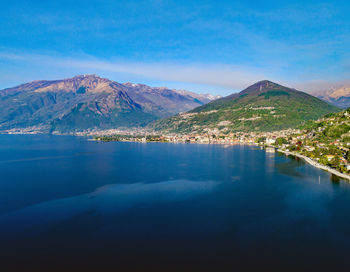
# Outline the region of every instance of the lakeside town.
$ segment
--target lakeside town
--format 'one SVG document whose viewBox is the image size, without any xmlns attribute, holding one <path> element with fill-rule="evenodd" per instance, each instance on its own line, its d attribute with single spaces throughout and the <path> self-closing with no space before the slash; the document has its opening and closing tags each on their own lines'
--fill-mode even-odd
<svg viewBox="0 0 350 272">
<path fill-rule="evenodd" d="M 323 143 L 312 139 L 312 134 L 306 131 L 293 129 L 289 129 L 281 131 L 260 133 L 234 133 L 227 135 L 179 135 L 175 134 L 165 135 L 126 135 L 100 136 L 95 136 L 94 140 L 104 141 L 141 142 L 141 143 L 152 142 L 179 143 L 206 144 L 213 144 L 236 145 L 240 144 L 249 145 L 255 145 L 264 146 L 267 152 L 273 152 L 278 151 L 286 154 L 300 157 L 304 159 L 309 157 L 312 161 L 307 161 L 315 166 L 331 172 L 336 175 L 341 174 L 346 174 L 340 176 L 344 178 L 350 179 L 350 159 L 349 155 L 350 143 L 344 143 L 338 140 L 328 144 Z M 318 167 L 322 165 L 328 168 Z"/>
<path fill-rule="evenodd" d="M 264 146 L 268 152 L 273 152 L 277 151 L 282 152 L 288 155 L 293 155 L 304 159 L 311 164 L 315 166 L 331 172 L 344 178 L 350 179 L 350 114 L 350 109 L 340 113 L 331 114 L 309 124 L 302 129 L 292 129 L 270 132 L 235 132 L 224 134 L 217 130 L 208 130 L 206 134 L 168 134 L 160 135 L 155 132 L 148 132 L 148 134 L 144 134 L 145 131 L 134 131 L 122 134 L 105 134 L 102 136 L 95 136 L 94 139 L 101 141 L 120 141 L 143 142 L 193 143 L 202 144 L 223 144 L 228 145 L 243 144 Z"/>
</svg>

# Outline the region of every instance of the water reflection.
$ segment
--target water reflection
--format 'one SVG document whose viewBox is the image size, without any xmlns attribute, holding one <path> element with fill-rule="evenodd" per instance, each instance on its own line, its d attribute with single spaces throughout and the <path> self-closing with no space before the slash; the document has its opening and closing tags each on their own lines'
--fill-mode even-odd
<svg viewBox="0 0 350 272">
<path fill-rule="evenodd" d="M 118 215 L 139 204 L 154 204 L 174 202 L 180 202 L 197 196 L 212 193 L 221 182 L 210 181 L 172 180 L 168 181 L 155 183 L 115 184 L 103 186 L 91 193 L 82 195 L 45 202 L 24 208 L 1 216 L 0 219 L 0 226 L 1 236 L 9 238 L 10 234 L 18 238 L 18 235 L 31 235 L 36 234 L 54 225 L 85 213 L 94 212 L 104 216 L 111 216 Z"/>
<path fill-rule="evenodd" d="M 0 271 L 4 263 L 24 266 L 14 271 L 51 271 L 57 264 L 63 266 L 57 271 L 64 271 L 73 264 L 83 265 L 81 270 L 90 271 L 92 265 L 96 262 L 96 271 L 169 271 L 172 267 L 176 271 L 224 271 L 243 271 L 240 266 L 253 266 L 255 271 L 265 267 L 273 271 L 285 271 L 287 267 L 294 271 L 301 271 L 300 267 L 316 270 L 340 271 L 348 257 L 350 250 L 350 208 L 350 183 L 330 183 L 331 174 L 303 162 L 278 153 L 268 154 L 263 150 L 245 146 L 193 145 L 114 143 L 104 144 L 66 137 L 48 138 L 32 141 L 27 136 L 15 137 L 5 136 L 0 143 L 0 161 L 17 160 L 29 158 L 60 158 L 0 163 L 1 180 L 0 185 Z M 34 266 L 47 262 L 48 269 L 27 269 Z M 100 264 L 105 264 L 109 269 L 102 269 Z M 131 269 L 130 265 L 137 265 L 139 269 Z M 149 264 L 150 269 L 143 269 Z"/>
<path fill-rule="evenodd" d="M 267 173 L 272 173 L 274 171 L 275 165 L 275 153 L 274 149 L 270 148 L 269 149 L 265 149 L 265 168 Z"/>
<path fill-rule="evenodd" d="M 331 174 L 330 178 L 333 185 L 339 185 L 340 183 L 341 178 L 339 176 L 332 174 Z"/>
<path fill-rule="evenodd" d="M 279 173 L 296 177 L 301 178 L 303 177 L 302 173 L 300 173 L 297 169 L 300 165 L 300 161 L 294 160 L 288 160 L 276 164 L 276 167 L 279 172 Z"/>
</svg>

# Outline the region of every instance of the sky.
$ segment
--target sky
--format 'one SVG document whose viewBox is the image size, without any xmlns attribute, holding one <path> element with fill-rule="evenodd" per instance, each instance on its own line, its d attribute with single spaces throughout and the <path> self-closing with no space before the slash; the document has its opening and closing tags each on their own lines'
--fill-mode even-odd
<svg viewBox="0 0 350 272">
<path fill-rule="evenodd" d="M 130 82 L 188 90 L 203 93 L 226 95 L 242 89 L 260 80 L 267 79 L 289 86 L 305 90 L 328 88 L 335 84 L 347 82 L 350 77 L 350 2 L 341 0 L 333 1 L 309 1 L 305 0 L 283 1 L 218 1 L 144 0 L 112 1 L 103 0 L 37 1 L 7 1 L 2 3 L 0 13 L 0 89 L 6 88 L 30 81 L 68 78 L 81 74 L 95 74 L 120 82 Z"/>
</svg>

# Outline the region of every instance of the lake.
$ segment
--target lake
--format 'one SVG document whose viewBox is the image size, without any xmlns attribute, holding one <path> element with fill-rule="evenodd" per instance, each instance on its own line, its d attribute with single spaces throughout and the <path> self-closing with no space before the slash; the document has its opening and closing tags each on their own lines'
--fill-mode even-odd
<svg viewBox="0 0 350 272">
<path fill-rule="evenodd" d="M 81 271 L 221 271 L 264 270 L 277 271 L 296 270 L 300 271 L 329 270 L 346 271 L 350 264 L 350 183 L 332 176 L 328 173 L 297 160 L 277 153 L 267 153 L 259 148 L 250 146 L 235 146 L 155 143 L 95 142 L 83 137 L 39 135 L 0 135 L 0 268 L 18 271 Z"/>
</svg>

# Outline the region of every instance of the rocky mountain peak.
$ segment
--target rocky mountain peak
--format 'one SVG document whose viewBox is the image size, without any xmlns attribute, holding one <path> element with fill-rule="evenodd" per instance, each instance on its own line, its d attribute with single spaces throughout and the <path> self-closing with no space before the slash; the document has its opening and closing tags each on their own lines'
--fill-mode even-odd
<svg viewBox="0 0 350 272">
<path fill-rule="evenodd" d="M 238 93 L 234 93 L 228 96 L 221 98 L 217 99 L 222 101 L 233 100 L 237 98 L 242 95 L 246 95 L 255 94 L 267 91 L 269 90 L 286 88 L 278 84 L 268 80 L 262 80 L 257 82 Z"/>
<path fill-rule="evenodd" d="M 109 80 L 101 77 L 95 74 L 83 74 L 85 75 L 80 75 L 74 76 L 74 77 L 69 79 L 65 79 L 65 80 L 80 81 L 86 81 L 90 82 L 95 81 L 111 81 Z"/>
<path fill-rule="evenodd" d="M 343 86 L 337 89 L 332 93 L 329 96 L 336 99 L 343 97 L 350 97 L 350 86 Z"/>
<path fill-rule="evenodd" d="M 113 92 L 116 86 L 113 87 L 111 86 L 113 82 L 108 79 L 99 77 L 99 76 L 93 74 L 89 75 L 79 75 L 72 78 L 60 80 L 46 82 L 46 84 L 36 89 L 35 92 L 56 92 L 60 91 L 73 92 L 81 92 L 79 93 L 92 92 L 94 93 L 99 92 Z"/>
<path fill-rule="evenodd" d="M 322 90 L 314 91 L 311 93 L 327 102 L 344 109 L 346 109 L 350 107 L 350 83 L 346 83 L 341 85 L 330 87 L 328 89 Z"/>
<path fill-rule="evenodd" d="M 265 91 L 269 89 L 274 89 L 282 87 L 282 86 L 278 84 L 268 80 L 262 80 L 250 86 L 241 92 L 247 93 L 260 92 Z"/>
<path fill-rule="evenodd" d="M 47 129 L 54 131 L 70 131 L 92 129 L 104 129 L 109 128 L 143 126 L 156 119 L 187 111 L 210 101 L 207 97 L 186 91 L 179 91 L 166 88 L 152 87 L 146 85 L 129 83 L 122 84 L 93 74 L 81 75 L 70 78 L 55 80 L 46 80 L 34 81 L 0 91 L 0 130 L 38 126 L 43 130 Z"/>
</svg>

